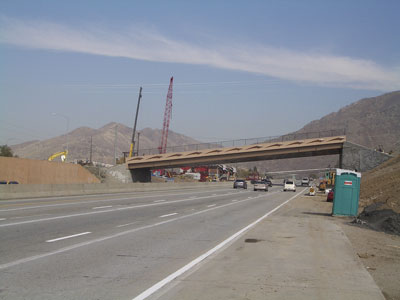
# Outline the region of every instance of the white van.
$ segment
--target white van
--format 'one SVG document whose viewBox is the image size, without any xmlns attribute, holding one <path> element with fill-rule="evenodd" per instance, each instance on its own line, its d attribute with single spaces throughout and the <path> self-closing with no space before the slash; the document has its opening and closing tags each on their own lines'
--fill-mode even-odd
<svg viewBox="0 0 400 300">
<path fill-rule="evenodd" d="M 296 186 L 294 182 L 295 181 L 290 180 L 286 180 L 284 184 L 284 189 L 282 190 L 287 191 L 291 191 L 295 192 L 296 190 Z"/>
</svg>

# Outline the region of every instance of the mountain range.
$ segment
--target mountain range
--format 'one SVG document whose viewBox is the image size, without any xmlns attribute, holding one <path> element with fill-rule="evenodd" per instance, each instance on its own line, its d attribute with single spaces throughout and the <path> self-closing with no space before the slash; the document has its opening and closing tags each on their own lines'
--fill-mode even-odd
<svg viewBox="0 0 400 300">
<path fill-rule="evenodd" d="M 338 112 L 333 112 L 317 120 L 312 121 L 294 133 L 315 132 L 337 129 L 345 129 L 347 140 L 371 148 L 383 147 L 385 151 L 400 152 L 400 90 L 375 97 L 362 99 L 342 108 Z M 92 160 L 107 163 L 113 163 L 114 157 L 114 144 L 115 142 L 117 157 L 122 156 L 122 152 L 129 151 L 132 129 L 122 124 L 113 122 L 98 129 L 94 129 L 87 127 L 79 127 L 68 134 L 69 160 L 80 159 L 84 160 L 89 159 L 92 139 Z M 41 141 L 32 141 L 12 146 L 13 152 L 20 157 L 36 159 L 46 159 L 54 153 L 62 151 L 66 148 L 67 138 L 65 134 L 57 137 Z M 337 159 L 310 158 L 277 161 L 259 162 L 253 164 L 260 170 L 285 170 L 298 169 L 306 167 L 319 167 L 337 164 Z M 162 130 L 157 129 L 145 128 L 140 131 L 140 149 L 158 148 Z M 194 139 L 169 130 L 168 141 L 168 146 L 175 146 L 201 143 Z"/>
<path fill-rule="evenodd" d="M 92 160 L 94 161 L 113 164 L 114 160 L 114 144 L 117 157 L 122 157 L 124 152 L 129 151 L 133 130 L 127 126 L 119 123 L 112 122 L 98 129 L 86 127 L 81 127 L 74 130 L 68 134 L 68 157 L 69 161 L 78 160 L 88 160 L 90 157 L 90 150 L 92 147 Z M 41 141 L 38 140 L 15 145 L 11 147 L 15 155 L 23 158 L 27 158 L 43 160 L 55 153 L 63 151 L 67 148 L 67 135 L 62 135 L 57 137 Z M 159 147 L 162 131 L 158 129 L 145 128 L 140 131 L 139 145 L 140 149 L 151 149 Z M 168 146 L 176 146 L 190 144 L 198 144 L 196 140 L 170 130 L 168 136 Z M 136 139 L 136 147 L 137 145 L 137 137 Z"/>
</svg>

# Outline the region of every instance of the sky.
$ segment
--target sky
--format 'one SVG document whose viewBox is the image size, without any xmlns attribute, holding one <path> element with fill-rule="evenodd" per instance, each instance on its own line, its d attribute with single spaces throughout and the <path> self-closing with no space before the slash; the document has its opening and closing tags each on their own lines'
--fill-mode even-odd
<svg viewBox="0 0 400 300">
<path fill-rule="evenodd" d="M 377 96 L 400 88 L 400 1 L 345 0 L 325 1 L 321 0 L 217 1 L 93 1 L 43 1 L 1 0 L 0 5 L 0 143 L 11 145 L 33 140 L 42 140 L 60 135 L 82 126 L 99 128 L 110 122 L 118 122 L 133 127 L 139 88 L 144 87 L 137 126 L 139 130 L 148 127 L 161 129 L 170 76 L 174 76 L 172 118 L 169 129 L 202 141 L 213 141 L 281 135 L 299 129 L 309 122 L 322 117 L 362 98 Z"/>
</svg>

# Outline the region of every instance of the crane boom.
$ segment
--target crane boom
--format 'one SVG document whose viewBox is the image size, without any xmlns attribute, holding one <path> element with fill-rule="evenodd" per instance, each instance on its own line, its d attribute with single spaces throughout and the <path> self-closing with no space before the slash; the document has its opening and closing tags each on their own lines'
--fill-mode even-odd
<svg viewBox="0 0 400 300">
<path fill-rule="evenodd" d="M 171 77 L 167 96 L 166 101 L 163 124 L 163 129 L 159 148 L 160 154 L 165 153 L 166 153 L 167 142 L 169 129 L 169 125 L 171 117 L 172 109 L 172 103 L 173 83 L 173 77 Z"/>
</svg>

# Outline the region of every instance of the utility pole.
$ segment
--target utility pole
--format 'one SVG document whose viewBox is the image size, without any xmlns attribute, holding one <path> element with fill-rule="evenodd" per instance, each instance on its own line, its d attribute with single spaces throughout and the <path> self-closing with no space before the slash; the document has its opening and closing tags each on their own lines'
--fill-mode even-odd
<svg viewBox="0 0 400 300">
<path fill-rule="evenodd" d="M 91 165 L 92 162 L 92 137 L 91 135 L 90 144 L 90 158 L 89 161 Z"/>
<path fill-rule="evenodd" d="M 114 144 L 114 162 L 115 166 L 117 164 L 116 151 L 117 135 L 118 124 L 117 126 L 116 124 L 115 129 Z"/>
<path fill-rule="evenodd" d="M 138 132 L 137 135 L 138 135 L 137 144 L 137 156 L 139 156 L 139 146 L 140 136 L 140 132 Z"/>
<path fill-rule="evenodd" d="M 131 144 L 130 149 L 129 157 L 132 157 L 133 155 L 134 150 L 135 138 L 136 128 L 138 115 L 140 102 L 142 95 L 142 87 L 140 87 L 138 99 L 136 114 L 135 119 L 133 131 Z"/>
</svg>

